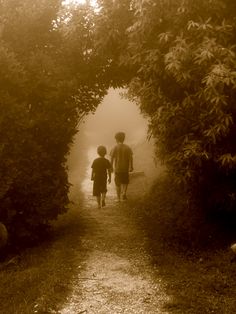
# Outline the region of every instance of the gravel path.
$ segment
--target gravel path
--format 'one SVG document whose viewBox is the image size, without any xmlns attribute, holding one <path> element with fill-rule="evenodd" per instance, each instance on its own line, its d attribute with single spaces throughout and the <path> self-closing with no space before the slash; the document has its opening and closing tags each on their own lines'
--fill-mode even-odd
<svg viewBox="0 0 236 314">
<path fill-rule="evenodd" d="M 82 222 L 85 228 L 81 241 L 82 251 L 87 253 L 78 275 L 73 281 L 73 292 L 67 301 L 60 313 L 64 314 L 95 313 L 112 314 L 121 313 L 133 313 L 137 314 L 146 313 L 166 313 L 163 309 L 163 304 L 167 302 L 169 298 L 164 291 L 162 282 L 158 275 L 157 270 L 151 263 L 151 259 L 145 249 L 146 239 L 144 231 L 134 221 L 132 213 L 133 209 L 129 202 L 116 203 L 115 189 L 113 183 L 109 188 L 106 207 L 97 210 L 95 199 L 90 196 L 92 188 L 89 179 L 89 168 L 88 166 L 86 178 L 82 184 L 82 188 L 85 198 L 83 207 L 80 211 Z M 132 181 L 129 190 L 131 198 L 135 198 L 133 191 L 138 187 L 140 193 L 143 193 L 146 184 L 144 176 L 140 178 L 135 178 L 133 184 Z"/>
<path fill-rule="evenodd" d="M 148 255 L 145 251 L 145 237 L 142 230 L 139 229 L 132 220 L 129 214 L 130 208 L 128 204 L 124 203 L 118 205 L 114 205 L 114 199 L 109 199 L 106 207 L 100 210 L 88 202 L 84 208 L 82 216 L 88 232 L 83 236 L 82 241 L 83 250 L 88 252 L 85 263 L 82 267 L 83 268 L 73 283 L 74 289 L 73 293 L 61 312 L 62 314 L 71 313 L 102 313 L 106 314 L 113 313 L 164 313 L 161 309 L 164 301 L 168 298 L 163 292 L 161 280 L 158 280 L 157 272 L 152 266 Z"/>
</svg>

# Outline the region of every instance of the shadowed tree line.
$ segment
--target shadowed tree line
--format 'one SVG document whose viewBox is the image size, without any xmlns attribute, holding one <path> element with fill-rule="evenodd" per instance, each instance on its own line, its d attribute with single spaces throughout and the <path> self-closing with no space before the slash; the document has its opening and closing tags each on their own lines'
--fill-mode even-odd
<svg viewBox="0 0 236 314">
<path fill-rule="evenodd" d="M 69 188 L 66 165 L 67 156 L 80 120 L 88 113 L 95 110 L 109 87 L 128 87 L 128 98 L 135 100 L 150 122 L 150 135 L 156 140 L 156 156 L 163 160 L 174 179 L 187 192 L 186 207 L 197 199 L 201 208 L 219 213 L 235 214 L 235 189 L 236 151 L 235 137 L 236 57 L 235 41 L 236 37 L 236 4 L 231 0 L 133 0 L 98 0 L 96 10 L 88 3 L 75 6 L 62 6 L 60 1 L 2 0 L 0 4 L 0 73 L 1 147 L 0 220 L 7 226 L 12 240 L 34 238 L 41 229 L 67 209 Z"/>
<path fill-rule="evenodd" d="M 34 240 L 45 232 L 50 220 L 54 219 L 60 214 L 66 211 L 68 203 L 68 195 L 69 185 L 67 175 L 66 160 L 74 134 L 77 132 L 77 125 L 84 115 L 94 110 L 100 102 L 106 90 L 101 78 L 102 72 L 94 56 L 92 62 L 88 54 L 90 49 L 89 9 L 76 11 L 75 15 L 78 22 L 75 28 L 69 25 L 70 15 L 61 5 L 59 1 L 6 0 L 0 2 L 0 81 L 0 115 L 1 145 L 0 154 L 1 158 L 0 209 L 0 220 L 6 225 L 10 235 L 10 241 Z"/>
<path fill-rule="evenodd" d="M 185 0 L 162 0 L 127 1 L 114 1 L 110 5 L 106 1 L 106 7 L 100 12 L 109 13 L 110 18 L 100 17 L 98 28 L 98 35 L 101 44 L 100 48 L 103 53 L 115 49 L 113 62 L 131 74 L 131 78 L 127 77 L 128 96 L 137 103 L 150 122 L 149 130 L 156 143 L 156 156 L 166 164 L 174 184 L 180 185 L 183 192 L 183 207 L 189 208 L 189 215 L 195 216 L 197 208 L 204 211 L 209 217 L 223 221 L 234 228 L 236 220 L 235 204 L 236 196 L 235 192 L 236 182 L 236 147 L 235 142 L 236 130 L 235 125 L 236 113 L 235 109 L 236 85 L 236 20 L 235 16 L 236 6 L 235 1 Z M 103 42 L 102 33 L 109 34 Z M 127 15 L 128 10 L 131 14 L 132 18 Z M 126 16 L 126 24 L 122 21 Z M 176 210 L 174 205 L 171 210 Z M 122 19 L 117 18 L 122 15 Z"/>
</svg>

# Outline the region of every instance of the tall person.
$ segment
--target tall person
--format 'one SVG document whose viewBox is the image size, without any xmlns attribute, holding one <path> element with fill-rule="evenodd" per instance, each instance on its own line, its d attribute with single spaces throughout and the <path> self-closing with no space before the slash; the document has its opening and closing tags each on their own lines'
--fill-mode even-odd
<svg viewBox="0 0 236 314">
<path fill-rule="evenodd" d="M 123 132 L 118 132 L 115 136 L 116 142 L 117 142 L 116 146 L 112 149 L 111 154 L 111 160 L 112 170 L 114 171 L 115 175 L 115 182 L 118 200 L 119 202 L 121 199 L 126 200 L 127 200 L 127 190 L 129 182 L 129 172 L 133 172 L 133 154 L 132 150 L 128 145 L 124 144 L 125 137 L 125 133 Z"/>
</svg>

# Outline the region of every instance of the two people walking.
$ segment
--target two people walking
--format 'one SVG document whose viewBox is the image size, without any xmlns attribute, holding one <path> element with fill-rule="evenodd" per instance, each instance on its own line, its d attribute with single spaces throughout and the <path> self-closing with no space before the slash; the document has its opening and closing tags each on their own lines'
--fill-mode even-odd
<svg viewBox="0 0 236 314">
<path fill-rule="evenodd" d="M 118 132 L 115 136 L 116 144 L 111 151 L 110 156 L 111 157 L 110 162 L 106 157 L 107 151 L 105 146 L 98 146 L 97 151 L 99 157 L 94 160 L 92 164 L 92 169 L 91 180 L 93 180 L 93 194 L 97 199 L 98 207 L 100 208 L 106 205 L 107 182 L 111 184 L 111 173 L 114 172 L 114 177 L 117 195 L 118 201 L 127 199 L 127 195 L 126 195 L 129 182 L 129 172 L 133 172 L 133 154 L 132 150 L 128 145 L 124 144 L 125 138 L 125 132 Z"/>
</svg>

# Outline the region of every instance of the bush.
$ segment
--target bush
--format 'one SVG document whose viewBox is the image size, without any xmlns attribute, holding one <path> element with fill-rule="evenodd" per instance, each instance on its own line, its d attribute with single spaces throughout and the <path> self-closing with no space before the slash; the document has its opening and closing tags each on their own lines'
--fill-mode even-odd
<svg viewBox="0 0 236 314">
<path fill-rule="evenodd" d="M 150 119 L 150 134 L 156 139 L 156 152 L 158 157 L 165 162 L 177 182 L 184 185 L 190 198 L 202 201 L 201 206 L 208 210 L 219 209 L 226 212 L 235 211 L 236 200 L 235 193 L 236 150 L 235 139 L 236 132 L 235 123 L 236 118 L 235 103 L 236 74 L 235 69 L 236 60 L 235 39 L 236 33 L 234 12 L 236 7 L 232 1 L 175 1 L 147 1 L 141 3 L 134 1 L 135 23 L 129 29 L 129 36 L 125 62 L 137 70 L 136 74 L 129 84 L 131 96 L 139 103 L 142 110 Z"/>
<path fill-rule="evenodd" d="M 235 235 L 235 231 L 227 234 L 224 229 L 210 219 L 208 214 L 201 208 L 200 204 L 195 201 L 191 201 L 187 191 L 184 185 L 176 184 L 174 178 L 167 173 L 156 180 L 141 205 L 141 209 L 145 214 L 144 223 L 148 225 L 148 229 L 152 236 L 163 245 L 177 251 L 182 251 L 186 253 L 210 248 L 218 248 L 222 246 L 228 245 Z"/>
<path fill-rule="evenodd" d="M 86 19 L 80 25 L 81 45 L 73 46 L 67 30 L 70 22 L 64 23 L 64 12 L 60 12 L 61 2 L 56 0 L 51 1 L 12 0 L 0 2 L 0 44 L 0 100 L 0 132 L 1 136 L 0 155 L 1 162 L 0 167 L 1 174 L 0 191 L 0 220 L 6 225 L 9 232 L 10 242 L 18 244 L 35 240 L 42 236 L 48 228 L 49 222 L 67 210 L 69 185 L 67 174 L 66 162 L 72 141 L 78 127 L 78 123 L 85 114 L 94 110 L 105 93 L 106 88 L 100 86 L 94 79 L 91 65 L 91 78 L 85 70 L 88 65 L 88 61 L 85 52 L 84 38 L 88 32 Z M 77 67 L 74 65 L 77 56 Z M 85 14 L 81 10 L 80 15 Z"/>
</svg>

